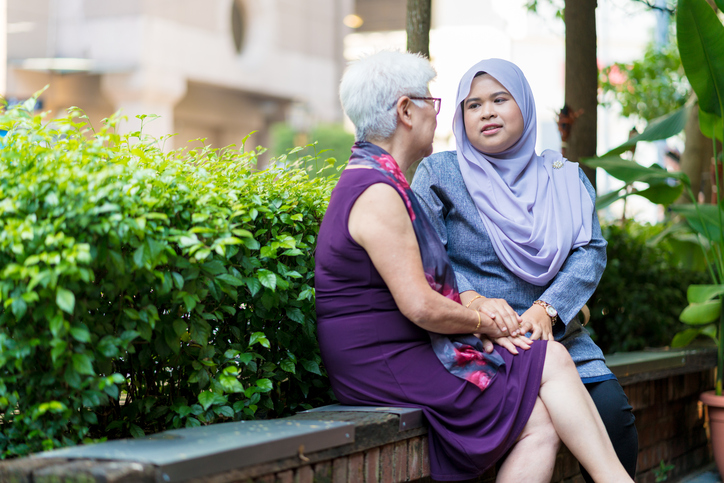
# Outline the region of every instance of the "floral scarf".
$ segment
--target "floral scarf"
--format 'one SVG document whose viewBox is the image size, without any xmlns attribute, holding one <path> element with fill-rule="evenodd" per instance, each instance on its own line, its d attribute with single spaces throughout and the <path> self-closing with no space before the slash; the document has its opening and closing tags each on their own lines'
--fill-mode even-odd
<svg viewBox="0 0 724 483">
<path fill-rule="evenodd" d="M 445 248 L 424 212 L 396 162 L 391 155 L 379 147 L 368 142 L 356 142 L 352 148 L 352 154 L 348 164 L 368 166 L 377 170 L 391 180 L 398 189 L 408 210 L 419 247 L 426 279 L 433 289 L 444 296 L 461 304 L 461 302 L 453 270 L 446 252 Z M 505 365 L 502 357 L 496 352 L 489 354 L 483 350 L 482 342 L 472 334 L 449 336 L 429 332 L 433 348 L 438 358 L 450 373 L 474 384 L 483 390 L 488 386 L 500 366 Z"/>
</svg>

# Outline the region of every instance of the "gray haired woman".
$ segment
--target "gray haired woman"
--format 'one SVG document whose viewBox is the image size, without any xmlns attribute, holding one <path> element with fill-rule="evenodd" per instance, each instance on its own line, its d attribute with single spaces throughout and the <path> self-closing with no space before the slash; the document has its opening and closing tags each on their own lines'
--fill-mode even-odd
<svg viewBox="0 0 724 483">
<path fill-rule="evenodd" d="M 507 454 L 497 473 L 497 481 L 550 481 L 560 438 L 598 482 L 632 482 L 619 463 L 607 434 L 565 348 L 556 342 L 532 341 L 524 336 L 518 317 L 496 317 L 462 306 L 452 270 L 443 246 L 402 174 L 412 163 L 430 154 L 440 100 L 431 97 L 427 84 L 436 76 L 428 61 L 416 55 L 394 52 L 381 52 L 352 63 L 345 73 L 339 90 L 343 107 L 358 131 L 349 162 L 331 196 L 329 206 L 320 229 L 316 251 L 315 285 L 320 349 L 336 396 L 344 404 L 421 408 L 429 424 L 429 453 L 431 476 L 437 480 L 460 480 L 478 477 Z M 486 348 L 474 334 L 510 340 L 510 350 L 490 344 Z"/>
</svg>

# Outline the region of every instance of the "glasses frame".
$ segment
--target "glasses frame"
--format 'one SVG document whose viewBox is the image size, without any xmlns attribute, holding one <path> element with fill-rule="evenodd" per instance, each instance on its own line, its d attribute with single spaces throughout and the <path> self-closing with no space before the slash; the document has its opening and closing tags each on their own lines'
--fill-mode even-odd
<svg viewBox="0 0 724 483">
<path fill-rule="evenodd" d="M 439 114 L 441 106 L 441 102 L 442 100 L 441 98 L 429 97 L 415 97 L 411 96 L 408 98 L 415 100 L 429 100 L 433 101 L 433 106 L 436 110 L 436 114 Z"/>
<path fill-rule="evenodd" d="M 436 114 L 439 114 L 441 106 L 441 103 L 442 99 L 440 98 L 430 97 L 426 97 L 408 96 L 410 99 L 415 100 L 424 100 L 433 101 L 433 106 L 436 111 Z M 393 108 L 397 104 L 396 100 L 388 109 L 388 110 Z"/>
</svg>

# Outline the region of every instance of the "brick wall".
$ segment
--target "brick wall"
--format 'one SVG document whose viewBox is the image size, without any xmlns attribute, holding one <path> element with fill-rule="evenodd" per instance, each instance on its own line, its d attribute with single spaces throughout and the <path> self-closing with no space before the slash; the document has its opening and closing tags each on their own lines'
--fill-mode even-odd
<svg viewBox="0 0 724 483">
<path fill-rule="evenodd" d="M 699 393 L 714 387 L 714 369 L 708 369 L 700 372 L 671 376 L 651 381 L 642 381 L 623 386 L 634 411 L 639 438 L 638 471 L 636 481 L 640 483 L 655 483 L 661 460 L 675 467 L 669 474 L 669 480 L 688 473 L 707 464 L 712 461 L 707 436 L 704 411 L 698 400 Z M 271 479 L 257 478 L 254 483 L 394 483 L 418 480 L 429 476 L 429 466 L 426 436 L 418 436 L 410 439 L 291 471 L 276 473 Z M 578 463 L 567 448 L 562 447 L 557 457 L 552 483 L 583 483 Z M 481 483 L 492 483 L 495 479 L 495 470 L 490 470 L 477 481 Z"/>
</svg>

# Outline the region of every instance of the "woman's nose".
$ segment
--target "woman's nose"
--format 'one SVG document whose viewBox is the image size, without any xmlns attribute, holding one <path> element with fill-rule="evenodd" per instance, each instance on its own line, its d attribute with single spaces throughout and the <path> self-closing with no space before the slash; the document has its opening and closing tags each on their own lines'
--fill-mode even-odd
<svg viewBox="0 0 724 483">
<path fill-rule="evenodd" d="M 487 105 L 484 105 L 481 110 L 481 118 L 484 119 L 488 119 L 494 117 L 495 115 L 494 109 Z"/>
</svg>

